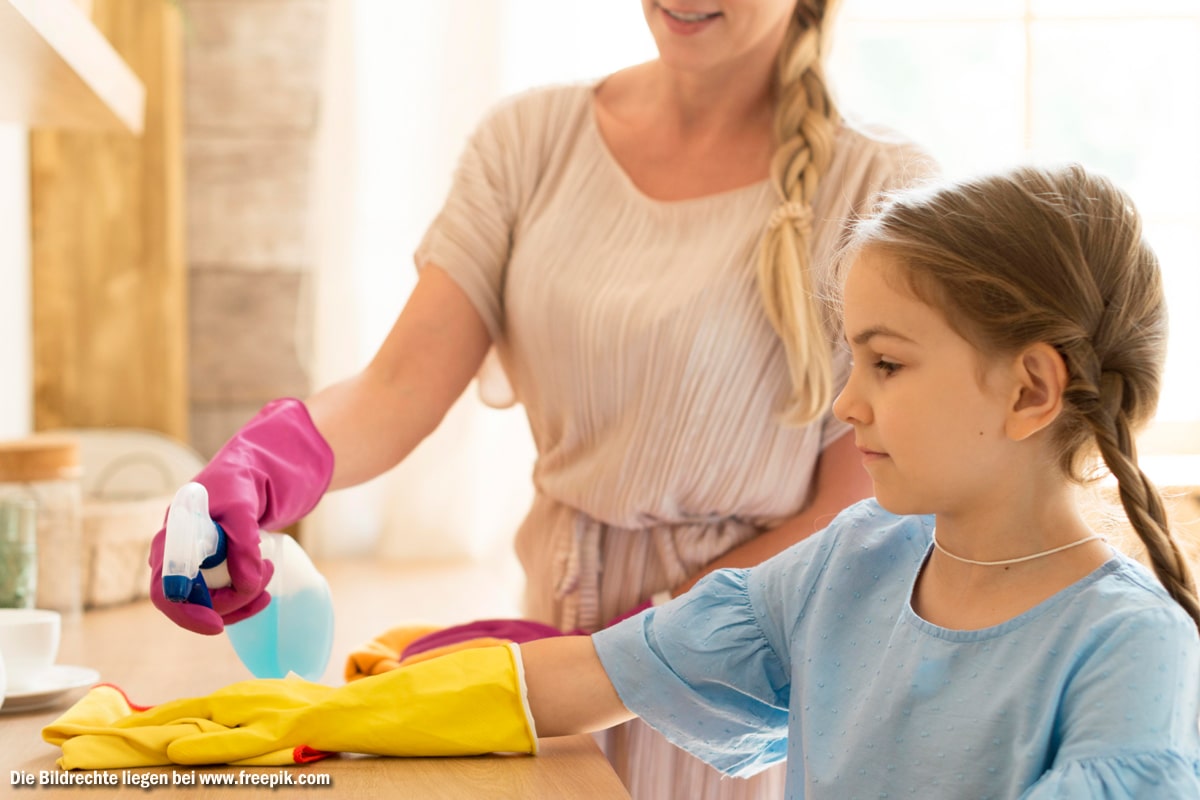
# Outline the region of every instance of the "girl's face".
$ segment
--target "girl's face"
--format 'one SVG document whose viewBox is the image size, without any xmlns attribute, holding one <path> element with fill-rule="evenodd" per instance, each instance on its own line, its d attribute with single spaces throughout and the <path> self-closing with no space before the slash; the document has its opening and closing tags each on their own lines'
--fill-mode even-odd
<svg viewBox="0 0 1200 800">
<path fill-rule="evenodd" d="M 755 57 L 773 60 L 777 54 L 797 0 L 642 0 L 645 17 L 663 62 L 671 67 L 691 72 L 708 72 L 726 65 Z"/>
<path fill-rule="evenodd" d="M 1002 361 L 987 362 L 976 348 L 951 328 L 941 312 L 916 298 L 906 286 L 904 268 L 887 254 L 867 249 L 851 265 L 844 288 L 844 329 L 853 360 L 849 381 L 832 408 L 838 418 L 852 425 L 878 500 L 887 510 L 901 514 L 950 513 L 969 509 L 999 490 L 1007 471 L 1015 467 L 1013 443 L 1005 434 L 1005 422 L 1013 391 L 1012 374 Z"/>
</svg>

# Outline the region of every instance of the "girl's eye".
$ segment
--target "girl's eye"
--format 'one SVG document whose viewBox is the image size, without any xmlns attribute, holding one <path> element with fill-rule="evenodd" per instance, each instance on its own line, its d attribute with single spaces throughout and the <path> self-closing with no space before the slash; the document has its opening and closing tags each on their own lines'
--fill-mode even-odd
<svg viewBox="0 0 1200 800">
<path fill-rule="evenodd" d="M 879 359 L 872 365 L 886 376 L 892 376 L 902 368 L 900 364 L 883 359 Z"/>
</svg>

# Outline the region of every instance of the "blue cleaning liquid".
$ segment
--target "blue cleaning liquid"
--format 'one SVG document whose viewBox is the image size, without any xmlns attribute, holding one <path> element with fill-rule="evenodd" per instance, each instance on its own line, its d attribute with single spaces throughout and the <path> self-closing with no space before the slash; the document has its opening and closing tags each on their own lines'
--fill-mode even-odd
<svg viewBox="0 0 1200 800">
<path fill-rule="evenodd" d="M 227 634 L 240 660 L 257 678 L 281 678 L 292 672 L 309 681 L 320 681 L 328 662 L 332 647 L 334 621 L 331 597 L 327 586 L 322 585 L 279 596 L 273 595 L 268 606 L 254 616 L 225 627 Z"/>
</svg>

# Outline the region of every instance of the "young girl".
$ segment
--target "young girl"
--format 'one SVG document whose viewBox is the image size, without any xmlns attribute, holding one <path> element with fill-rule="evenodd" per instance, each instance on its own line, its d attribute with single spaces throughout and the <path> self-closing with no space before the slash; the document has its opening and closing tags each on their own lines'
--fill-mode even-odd
<svg viewBox="0 0 1200 800">
<path fill-rule="evenodd" d="M 755 568 L 718 570 L 680 598 L 589 637 L 566 637 L 454 654 L 332 689 L 299 682 L 246 682 L 219 696 L 171 704 L 137 717 L 139 725 L 163 725 L 198 715 L 227 728 L 173 736 L 164 757 L 178 764 L 255 759 L 296 746 L 402 755 L 536 749 L 536 738 L 602 728 L 638 715 L 679 745 L 730 775 L 747 776 L 786 759 L 789 798 L 1200 798 L 1200 614 L 1191 573 L 1169 533 L 1160 499 L 1136 464 L 1132 432 L 1154 414 L 1166 339 L 1166 307 L 1158 268 L 1128 197 L 1107 181 L 1072 166 L 1055 172 L 1029 169 L 898 196 L 857 230 L 843 287 L 844 334 L 854 360 L 849 381 L 833 408 L 851 427 L 878 497 L 851 507 L 822 532 Z M 1096 451 L 1116 478 L 1128 518 L 1147 548 L 1159 580 L 1088 531 L 1074 502 L 1075 486 Z M 64 766 L 102 766 L 71 751 L 61 722 L 46 737 L 64 746 Z"/>
<path fill-rule="evenodd" d="M 748 774 L 787 756 L 791 797 L 1200 798 L 1200 654 L 1196 589 L 1153 486 L 1137 467 L 1132 433 L 1155 412 L 1166 342 L 1166 306 L 1156 258 L 1144 242 L 1131 200 L 1107 181 L 1073 167 L 1051 172 L 1030 169 L 898 197 L 858 229 L 843 293 L 844 331 L 855 364 L 834 413 L 852 425 L 877 497 L 842 513 L 826 531 L 754 570 L 721 572 L 673 603 L 593 637 L 599 660 L 625 707 L 730 775 Z M 1074 503 L 1075 484 L 1095 450 L 1119 482 L 1121 500 L 1162 584 L 1089 531 Z M 543 734 L 540 648 L 530 645 L 525 660 L 535 718 Z"/>
</svg>

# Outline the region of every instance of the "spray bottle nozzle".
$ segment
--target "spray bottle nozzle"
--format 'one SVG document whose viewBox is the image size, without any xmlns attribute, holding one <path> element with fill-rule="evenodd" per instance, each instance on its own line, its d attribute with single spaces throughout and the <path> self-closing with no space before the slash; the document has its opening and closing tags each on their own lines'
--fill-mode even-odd
<svg viewBox="0 0 1200 800">
<path fill-rule="evenodd" d="M 224 562 L 226 555 L 225 537 L 223 531 L 209 516 L 207 490 L 202 484 L 191 482 L 181 487 L 175 496 L 168 511 L 164 547 L 163 576 L 163 591 L 166 598 L 173 602 L 187 602 L 212 607 L 209 589 L 228 584 L 227 574 L 222 582 L 210 573 L 207 580 L 201 570 L 211 570 Z"/>
</svg>

